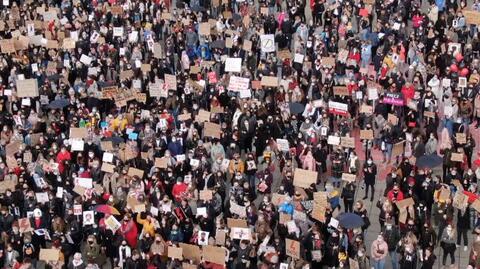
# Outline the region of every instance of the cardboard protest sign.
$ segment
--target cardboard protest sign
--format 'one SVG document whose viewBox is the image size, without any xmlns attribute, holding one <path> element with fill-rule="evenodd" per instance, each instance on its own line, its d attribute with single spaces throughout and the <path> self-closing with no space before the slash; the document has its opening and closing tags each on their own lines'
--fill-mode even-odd
<svg viewBox="0 0 480 269">
<path fill-rule="evenodd" d="M 333 90 L 334 95 L 343 96 L 350 96 L 350 94 L 348 88 L 345 86 L 335 86 L 334 85 Z"/>
<path fill-rule="evenodd" d="M 33 231 L 29 218 L 22 218 L 18 220 L 19 229 L 20 233 L 23 233 Z"/>
<path fill-rule="evenodd" d="M 221 247 L 217 247 L 208 245 L 203 247 L 202 251 L 202 255 L 205 260 L 206 261 L 217 264 L 222 265 L 226 264 L 225 263 L 225 258 L 226 254 L 224 249 Z"/>
<path fill-rule="evenodd" d="M 297 168 L 295 170 L 294 176 L 294 180 L 293 184 L 298 187 L 305 188 L 309 188 L 311 184 L 316 184 L 317 180 L 317 178 L 318 172 Z"/>
<path fill-rule="evenodd" d="M 394 125 L 397 125 L 399 120 L 397 116 L 393 114 L 389 113 L 387 119 L 388 122 Z"/>
<path fill-rule="evenodd" d="M 205 122 L 204 125 L 204 137 L 208 137 L 221 138 L 221 132 L 222 134 L 221 127 L 219 124 L 209 122 Z"/>
<path fill-rule="evenodd" d="M 163 169 L 166 169 L 168 166 L 168 159 L 164 157 L 160 158 L 155 158 L 155 167 Z"/>
<path fill-rule="evenodd" d="M 321 62 L 322 60 L 322 65 L 329 66 L 335 66 L 335 61 L 336 61 L 334 57 L 322 57 Z"/>
<path fill-rule="evenodd" d="M 128 175 L 134 177 L 132 176 L 136 176 L 140 178 L 141 179 L 143 178 L 144 172 L 143 170 L 131 167 L 129 167 L 128 171 Z"/>
<path fill-rule="evenodd" d="M 476 199 L 471 205 L 471 207 L 475 209 L 476 211 L 480 213 L 480 200 Z"/>
<path fill-rule="evenodd" d="M 392 154 L 392 156 L 399 156 L 404 154 L 404 147 L 405 141 L 401 141 L 393 145 Z"/>
<path fill-rule="evenodd" d="M 300 242 L 295 240 L 293 240 L 286 238 L 285 241 L 286 255 L 287 255 L 295 259 L 300 259 Z"/>
<path fill-rule="evenodd" d="M 286 199 L 287 195 L 283 194 L 273 193 L 272 196 L 271 200 L 272 204 L 277 206 L 281 204 Z"/>
<path fill-rule="evenodd" d="M 261 84 L 262 86 L 271 87 L 278 87 L 279 83 L 278 78 L 273 76 L 263 76 L 261 80 Z"/>
<path fill-rule="evenodd" d="M 466 23 L 469 24 L 480 25 L 480 12 L 475 11 L 471 10 L 462 10 L 462 14 L 464 15 Z"/>
<path fill-rule="evenodd" d="M 355 174 L 343 173 L 342 174 L 342 180 L 349 182 L 355 182 L 356 180 L 356 176 Z"/>
<path fill-rule="evenodd" d="M 284 213 L 280 213 L 279 216 L 279 223 L 284 225 L 290 221 L 292 220 L 292 216 L 289 214 Z"/>
<path fill-rule="evenodd" d="M 70 128 L 70 138 L 82 139 L 87 137 L 88 135 L 88 129 L 86 128 Z"/>
<path fill-rule="evenodd" d="M 23 98 L 24 97 L 35 97 L 39 95 L 38 87 L 38 83 L 36 79 L 25 79 L 23 80 L 17 80 L 16 83 L 17 97 Z"/>
<path fill-rule="evenodd" d="M 361 105 L 360 110 L 359 112 L 362 113 L 369 114 L 373 114 L 373 107 L 371 106 L 365 105 Z"/>
<path fill-rule="evenodd" d="M 325 214 L 326 208 L 320 205 L 321 204 L 314 203 L 311 215 L 311 217 L 319 221 L 324 223 L 326 220 Z"/>
<path fill-rule="evenodd" d="M 200 190 L 199 193 L 199 199 L 204 201 L 208 201 L 213 199 L 213 194 L 212 190 Z"/>
<path fill-rule="evenodd" d="M 178 115 L 178 120 L 181 121 L 186 121 L 191 119 L 191 116 L 188 112 L 187 114 L 184 114 Z"/>
<path fill-rule="evenodd" d="M 244 40 L 243 43 L 243 50 L 250 52 L 252 49 L 252 43 L 253 45 L 252 41 L 248 40 Z"/>
<path fill-rule="evenodd" d="M 226 230 L 217 229 L 216 231 L 215 238 L 215 244 L 220 245 L 225 245 L 226 237 Z"/>
<path fill-rule="evenodd" d="M 42 249 L 44 248 L 40 249 L 39 260 L 46 261 L 59 261 L 60 255 L 60 250 L 58 249 Z"/>
<path fill-rule="evenodd" d="M 355 148 L 355 138 L 353 137 L 341 137 L 340 144 L 340 146 L 350 148 Z"/>
<path fill-rule="evenodd" d="M 6 54 L 9 53 L 15 53 L 16 51 L 14 41 L 13 39 L 7 39 L 3 40 L 0 40 L 0 46 L 1 52 Z"/>
<path fill-rule="evenodd" d="M 413 206 L 415 204 L 414 200 L 410 197 L 411 198 L 404 199 L 400 201 L 395 202 L 395 203 L 399 209 L 401 208 L 405 208 L 409 206 Z"/>
<path fill-rule="evenodd" d="M 458 162 L 463 162 L 464 160 L 464 154 L 462 153 L 452 153 L 451 156 L 451 161 Z"/>
<path fill-rule="evenodd" d="M 452 203 L 453 207 L 454 207 L 461 210 L 465 209 L 468 205 L 468 196 L 463 193 L 463 191 L 457 191 L 454 196 L 453 199 Z"/>
<path fill-rule="evenodd" d="M 373 130 L 360 130 L 360 139 L 366 139 L 370 140 L 374 138 L 373 134 Z"/>
<path fill-rule="evenodd" d="M 360 268 L 359 265 L 358 261 L 354 259 L 350 258 L 349 259 L 349 268 L 352 269 L 358 269 Z"/>
<path fill-rule="evenodd" d="M 291 52 L 287 49 L 285 50 L 279 50 L 277 53 L 277 57 L 283 61 L 286 59 L 291 59 L 292 57 L 292 56 Z"/>
<path fill-rule="evenodd" d="M 456 139 L 457 143 L 462 144 L 466 144 L 466 134 L 464 133 L 456 133 Z"/>
<path fill-rule="evenodd" d="M 104 162 L 103 162 L 101 167 L 101 171 L 109 173 L 114 173 L 114 171 L 115 165 Z"/>
<path fill-rule="evenodd" d="M 133 70 L 124 70 L 126 71 L 121 71 L 120 74 L 120 80 L 124 80 L 131 79 L 134 75 Z"/>
<path fill-rule="evenodd" d="M 202 254 L 200 249 L 199 246 L 190 244 L 180 243 L 179 245 L 182 250 L 182 254 L 185 259 L 191 260 L 196 263 L 200 262 L 201 258 L 202 258 Z"/>
<path fill-rule="evenodd" d="M 207 22 L 203 23 L 200 23 L 199 26 L 199 34 L 202 35 L 207 35 L 207 36 L 211 34 L 211 25 Z"/>
<path fill-rule="evenodd" d="M 227 226 L 230 228 L 236 227 L 241 228 L 248 228 L 248 224 L 247 224 L 246 220 L 241 219 L 227 218 Z"/>
<path fill-rule="evenodd" d="M 328 203 L 328 193 L 324 191 L 314 192 L 314 202 L 318 204 L 323 207 L 326 207 Z"/>
<path fill-rule="evenodd" d="M 15 186 L 16 184 L 14 180 L 2 180 L 4 181 L 0 181 L 0 193 L 5 193 L 7 189 L 12 191 L 15 190 Z"/>
<path fill-rule="evenodd" d="M 168 247 L 168 251 L 167 249 L 168 257 L 174 259 L 183 260 L 183 249 L 179 247 L 169 246 Z"/>
<path fill-rule="evenodd" d="M 201 109 L 200 109 L 197 116 L 195 118 L 196 121 L 199 122 L 209 122 L 210 120 L 211 113 L 208 111 Z"/>
</svg>

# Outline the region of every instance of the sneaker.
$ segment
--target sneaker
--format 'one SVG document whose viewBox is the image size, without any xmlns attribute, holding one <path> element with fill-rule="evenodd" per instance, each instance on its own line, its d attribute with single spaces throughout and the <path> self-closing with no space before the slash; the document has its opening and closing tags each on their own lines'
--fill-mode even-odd
<svg viewBox="0 0 480 269">
<path fill-rule="evenodd" d="M 464 250 L 465 253 L 468 249 L 468 246 L 464 246 L 463 250 Z"/>
<path fill-rule="evenodd" d="M 456 248 L 459 248 L 461 246 L 458 244 L 456 244 Z"/>
</svg>

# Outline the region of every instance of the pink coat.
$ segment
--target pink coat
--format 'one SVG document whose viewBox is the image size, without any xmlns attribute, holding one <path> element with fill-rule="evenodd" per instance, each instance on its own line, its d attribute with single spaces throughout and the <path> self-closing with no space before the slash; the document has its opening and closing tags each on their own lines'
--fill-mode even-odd
<svg viewBox="0 0 480 269">
<path fill-rule="evenodd" d="M 309 152 L 305 155 L 301 156 L 302 166 L 302 168 L 308 170 L 312 171 L 316 171 L 316 162 L 311 152 Z"/>
</svg>

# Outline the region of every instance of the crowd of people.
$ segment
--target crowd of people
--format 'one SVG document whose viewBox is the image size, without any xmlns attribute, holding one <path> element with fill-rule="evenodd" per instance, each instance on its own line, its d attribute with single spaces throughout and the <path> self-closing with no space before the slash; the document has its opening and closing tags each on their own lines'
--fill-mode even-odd
<svg viewBox="0 0 480 269">
<path fill-rule="evenodd" d="M 3 0 L 0 11 L 0 268 L 15 269 L 42 268 L 226 268 L 297 269 L 302 268 L 399 269 L 430 268 L 439 263 L 445 266 L 459 264 L 455 254 L 462 250 L 468 257 L 468 269 L 480 268 L 480 203 L 477 199 L 480 161 L 476 139 L 480 122 L 480 40 L 478 31 L 480 3 L 454 0 L 417 1 L 331 0 L 252 1 L 248 0 L 90 0 Z M 373 203 L 378 219 L 370 219 L 367 205 Z M 381 233 L 374 234 L 369 227 L 380 224 Z"/>
</svg>

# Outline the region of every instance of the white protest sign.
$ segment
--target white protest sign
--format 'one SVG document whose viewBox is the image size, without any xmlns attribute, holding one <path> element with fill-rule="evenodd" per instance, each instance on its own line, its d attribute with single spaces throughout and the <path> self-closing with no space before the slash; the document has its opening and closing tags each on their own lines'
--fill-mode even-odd
<svg viewBox="0 0 480 269">
<path fill-rule="evenodd" d="M 242 60 L 242 58 L 226 58 L 225 63 L 225 72 L 241 72 Z"/>
<path fill-rule="evenodd" d="M 289 148 L 289 143 L 287 139 L 276 139 L 276 144 L 277 142 L 278 149 L 282 150 L 280 151 L 288 152 L 290 147 Z"/>
<path fill-rule="evenodd" d="M 84 149 L 84 141 L 81 139 L 72 139 L 71 144 L 72 142 L 71 146 L 71 150 L 74 151 L 83 151 Z"/>
<path fill-rule="evenodd" d="M 246 78 L 235 76 L 231 76 L 230 79 L 228 87 L 228 90 L 236 92 L 240 92 L 243 90 L 247 90 L 249 87 L 250 78 Z"/>
<path fill-rule="evenodd" d="M 262 52 L 266 52 L 266 53 L 275 51 L 275 40 L 274 42 L 275 36 L 272 34 L 268 34 L 266 35 L 262 35 L 260 36 L 261 42 L 261 48 Z"/>
<path fill-rule="evenodd" d="M 92 211 L 84 211 L 83 214 L 83 223 L 84 227 L 86 225 L 93 225 L 94 223 L 94 212 Z"/>
<path fill-rule="evenodd" d="M 86 65 L 90 65 L 92 61 L 92 58 L 84 54 L 82 54 L 80 60 L 80 62 L 84 63 Z"/>
<path fill-rule="evenodd" d="M 112 163 L 113 159 L 113 154 L 108 152 L 104 152 L 102 160 L 104 162 Z"/>
<path fill-rule="evenodd" d="M 123 27 L 113 27 L 113 36 L 116 37 L 122 37 L 124 32 L 124 31 Z"/>
</svg>

